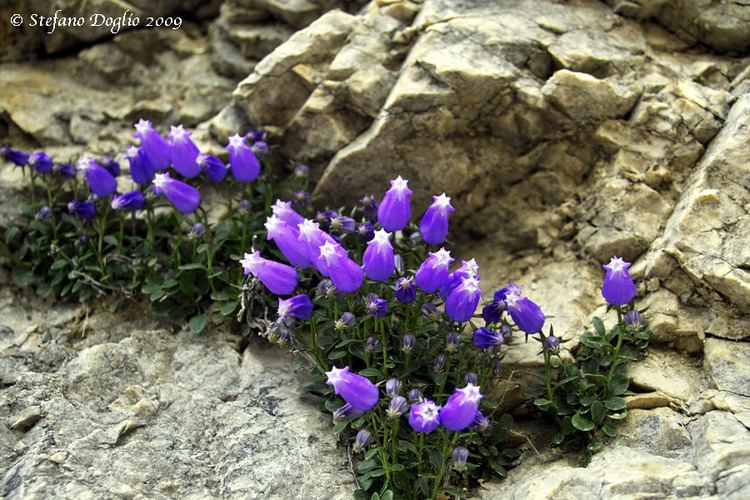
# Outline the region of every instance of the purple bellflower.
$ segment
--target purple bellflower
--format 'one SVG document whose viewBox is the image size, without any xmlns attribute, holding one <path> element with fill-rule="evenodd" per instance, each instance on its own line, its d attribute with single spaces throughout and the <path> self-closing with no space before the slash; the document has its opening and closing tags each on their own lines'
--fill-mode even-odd
<svg viewBox="0 0 750 500">
<path fill-rule="evenodd" d="M 356 233 L 362 242 L 365 243 L 369 242 L 374 236 L 375 230 L 373 224 L 369 222 L 358 223 L 356 229 Z"/>
<path fill-rule="evenodd" d="M 247 144 L 244 138 L 236 134 L 229 138 L 229 143 L 226 149 L 229 153 L 231 170 L 234 177 L 238 182 L 245 183 L 254 181 L 258 176 L 260 172 L 260 164 L 253 151 Z"/>
<path fill-rule="evenodd" d="M 387 281 L 393 273 L 395 268 L 393 248 L 390 241 L 390 233 L 382 229 L 375 232 L 373 239 L 369 241 L 363 256 L 363 264 L 364 270 L 368 278 L 377 281 Z"/>
<path fill-rule="evenodd" d="M 29 158 L 28 154 L 20 150 L 14 150 L 7 146 L 2 146 L 0 149 L 0 156 L 6 161 L 12 163 L 17 166 L 24 166 L 28 164 Z"/>
<path fill-rule="evenodd" d="M 60 164 L 62 163 L 56 163 L 53 167 L 53 172 L 60 176 L 64 179 L 70 179 L 76 176 L 75 175 L 76 171 L 74 166 L 68 163 Z"/>
<path fill-rule="evenodd" d="M 461 431 L 471 426 L 475 419 L 478 409 L 479 402 L 483 397 L 478 386 L 472 384 L 468 384 L 463 388 L 457 388 L 453 395 L 451 395 L 441 411 L 440 416 L 441 423 L 448 429 L 454 431 Z"/>
<path fill-rule="evenodd" d="M 171 163 L 171 152 L 169 144 L 166 141 L 153 127 L 150 121 L 141 119 L 135 126 L 136 132 L 133 136 L 139 139 L 141 144 L 140 149 L 144 154 L 154 171 L 160 171 L 168 168 Z"/>
<path fill-rule="evenodd" d="M 345 216 L 336 214 L 336 216 L 331 218 L 329 223 L 329 227 L 331 231 L 337 232 L 343 234 L 350 234 L 354 232 L 356 227 L 356 222 L 352 218 Z"/>
<path fill-rule="evenodd" d="M 99 164 L 109 172 L 114 177 L 119 176 L 121 172 L 121 168 L 119 163 L 113 158 L 108 156 L 104 156 L 99 160 Z"/>
<path fill-rule="evenodd" d="M 441 408 L 434 403 L 434 401 L 429 400 L 425 400 L 419 403 L 412 404 L 408 419 L 409 424 L 415 432 L 424 433 L 430 433 L 436 429 L 440 424 L 440 416 Z"/>
<path fill-rule="evenodd" d="M 172 125 L 169 136 L 170 142 L 172 163 L 174 168 L 178 173 L 187 178 L 191 178 L 196 176 L 200 173 L 201 169 L 197 162 L 197 159 L 200 153 L 199 149 L 191 139 L 191 132 L 185 131 L 182 125 L 176 127 Z"/>
<path fill-rule="evenodd" d="M 364 300 L 366 312 L 376 318 L 380 318 L 386 315 L 388 311 L 388 301 L 384 299 L 373 293 L 371 293 Z"/>
<path fill-rule="evenodd" d="M 321 265 L 319 260 L 321 247 L 326 243 L 337 245 L 331 236 L 319 229 L 319 224 L 303 218 L 303 222 L 297 225 L 299 233 L 299 241 L 302 245 L 310 261 L 321 274 L 328 277 L 327 267 Z"/>
<path fill-rule="evenodd" d="M 640 313 L 634 309 L 629 311 L 624 315 L 623 319 L 626 324 L 634 328 L 642 327 L 643 323 Z"/>
<path fill-rule="evenodd" d="M 474 331 L 472 339 L 474 346 L 480 349 L 485 350 L 491 349 L 491 348 L 502 345 L 504 341 L 504 337 L 502 333 L 490 330 L 485 327 L 480 327 Z"/>
<path fill-rule="evenodd" d="M 324 274 L 330 278 L 338 292 L 347 293 L 353 292 L 360 288 L 363 282 L 364 276 L 364 272 L 360 266 L 348 257 L 346 250 L 343 249 L 340 244 L 327 241 L 319 247 L 319 256 L 317 262 L 316 268 L 325 270 Z"/>
<path fill-rule="evenodd" d="M 52 210 L 49 206 L 45 205 L 43 205 L 43 206 L 39 208 L 35 215 L 35 219 L 38 220 L 45 220 L 52 216 Z"/>
<path fill-rule="evenodd" d="M 455 260 L 450 256 L 450 252 L 442 248 L 438 252 L 429 252 L 429 257 L 423 262 L 415 274 L 416 284 L 423 291 L 427 293 L 432 293 L 438 291 L 441 287 L 447 283 L 449 276 L 449 264 Z"/>
<path fill-rule="evenodd" d="M 195 160 L 200 169 L 211 182 L 218 183 L 223 181 L 227 174 L 227 168 L 221 160 L 215 156 L 208 154 L 199 154 Z"/>
<path fill-rule="evenodd" d="M 402 303 L 409 303 L 414 301 L 416 297 L 416 286 L 414 282 L 414 277 L 409 276 L 407 277 L 401 277 L 396 280 L 395 285 L 395 296 L 398 301 Z"/>
<path fill-rule="evenodd" d="M 394 180 L 390 181 L 391 187 L 386 193 L 378 208 L 378 220 L 384 229 L 391 232 L 401 230 L 408 224 L 410 216 L 410 196 L 413 192 L 407 187 L 408 181 L 399 176 Z"/>
<path fill-rule="evenodd" d="M 297 228 L 289 224 L 275 215 L 267 218 L 265 225 L 267 232 L 267 239 L 274 241 L 281 252 L 293 266 L 306 268 L 311 266 L 311 262 L 304 247 L 299 242 L 299 232 Z"/>
<path fill-rule="evenodd" d="M 330 372 L 326 372 L 327 378 L 326 384 L 330 385 L 334 388 L 334 392 L 341 397 L 355 409 L 363 412 L 372 409 L 377 403 L 379 399 L 379 392 L 377 387 L 368 379 L 360 375 L 350 372 L 349 365 L 339 369 L 333 366 Z"/>
<path fill-rule="evenodd" d="M 460 285 L 453 289 L 446 299 L 445 306 L 446 313 L 453 321 L 460 322 L 464 322 L 471 319 L 477 307 L 482 294 L 479 284 L 479 280 L 474 277 L 464 277 Z"/>
<path fill-rule="evenodd" d="M 505 289 L 505 297 L 504 301 L 511 317 L 518 328 L 527 334 L 535 334 L 542 330 L 545 320 L 544 315 L 540 307 L 530 299 L 521 295 L 522 287 L 514 284 L 511 281 Z M 499 297 L 497 292 L 495 298 Z"/>
<path fill-rule="evenodd" d="M 433 196 L 433 203 L 429 206 L 420 222 L 420 231 L 422 238 L 426 243 L 436 245 L 445 241 L 448 231 L 448 221 L 450 213 L 455 210 L 450 203 L 451 198 L 444 193 L 439 196 Z"/>
<path fill-rule="evenodd" d="M 89 220 L 93 219 L 96 213 L 96 209 L 94 203 L 86 201 L 79 202 L 70 201 L 67 206 L 69 212 L 74 215 L 83 220 Z"/>
<path fill-rule="evenodd" d="M 140 190 L 134 190 L 126 193 L 114 196 L 110 205 L 113 210 L 129 210 L 133 211 L 138 210 L 145 204 L 145 198 Z"/>
<path fill-rule="evenodd" d="M 602 287 L 602 295 L 609 304 L 617 306 L 626 304 L 632 300 L 636 294 L 636 287 L 628 271 L 631 263 L 624 261 L 621 257 L 614 256 L 608 264 L 602 265 L 606 272 Z"/>
<path fill-rule="evenodd" d="M 377 222 L 378 212 L 378 207 L 379 205 L 376 198 L 372 195 L 366 194 L 359 199 L 358 204 L 365 218 L 372 222 L 372 223 Z"/>
<path fill-rule="evenodd" d="M 125 157 L 128 161 L 130 166 L 130 174 L 134 182 L 142 186 L 149 185 L 154 176 L 155 170 L 143 150 L 131 145 L 126 152 Z"/>
<path fill-rule="evenodd" d="M 85 157 L 78 162 L 78 171 L 82 172 L 92 192 L 102 198 L 107 197 L 113 194 L 117 187 L 117 182 L 110 172 L 100 165 L 92 158 Z"/>
<path fill-rule="evenodd" d="M 278 311 L 279 321 L 289 325 L 295 320 L 293 319 L 309 320 L 313 313 L 313 303 L 307 295 L 303 294 L 299 294 L 288 299 L 283 299 L 279 298 L 278 307 Z"/>
<path fill-rule="evenodd" d="M 294 169 L 294 176 L 299 179 L 305 179 L 308 177 L 309 173 L 309 167 L 303 164 L 298 164 Z"/>
<path fill-rule="evenodd" d="M 154 190 L 155 194 L 163 194 L 181 213 L 190 213 L 195 212 L 200 204 L 201 199 L 199 191 L 192 186 L 181 181 L 171 178 L 168 173 L 160 173 L 155 175 L 153 182 Z"/>
<path fill-rule="evenodd" d="M 288 201 L 285 202 L 277 199 L 272 207 L 272 214 L 296 228 L 305 221 L 305 218 L 297 212 L 291 207 L 292 203 Z"/>
<path fill-rule="evenodd" d="M 251 274 L 258 279 L 274 294 L 283 296 L 288 295 L 292 295 L 297 285 L 298 279 L 297 273 L 295 269 L 289 265 L 262 258 L 257 250 L 253 254 L 245 253 L 244 258 L 240 260 L 245 275 Z"/>
<path fill-rule="evenodd" d="M 35 169 L 38 173 L 43 174 L 47 174 L 51 172 L 53 167 L 53 160 L 45 153 L 40 151 L 31 153 L 28 158 L 28 164 Z"/>
<path fill-rule="evenodd" d="M 482 316 L 486 324 L 494 324 L 500 322 L 501 318 L 506 306 L 503 300 L 495 301 L 491 303 L 484 306 L 482 310 Z"/>
</svg>

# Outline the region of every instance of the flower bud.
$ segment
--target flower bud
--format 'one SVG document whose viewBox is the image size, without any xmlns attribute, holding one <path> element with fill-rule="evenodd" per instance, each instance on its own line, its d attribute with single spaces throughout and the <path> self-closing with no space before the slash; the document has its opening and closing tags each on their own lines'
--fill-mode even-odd
<svg viewBox="0 0 750 500">
<path fill-rule="evenodd" d="M 334 328 L 338 331 L 342 331 L 352 327 L 356 324 L 356 318 L 354 314 L 350 312 L 344 312 L 340 318 L 334 323 Z"/>
<path fill-rule="evenodd" d="M 399 379 L 395 378 L 389 378 L 386 383 L 386 394 L 392 398 L 399 395 L 401 387 L 401 383 Z"/>
<path fill-rule="evenodd" d="M 444 353 L 440 353 L 437 357 L 434 365 L 434 369 L 435 373 L 441 373 L 443 372 L 446 360 L 446 357 Z"/>
<path fill-rule="evenodd" d="M 560 338 L 553 335 L 551 335 L 545 339 L 543 346 L 544 349 L 549 351 L 558 352 L 560 343 Z"/>
<path fill-rule="evenodd" d="M 309 173 L 309 169 L 306 165 L 302 164 L 298 164 L 294 169 L 294 176 L 299 179 L 304 179 L 308 177 Z"/>
<path fill-rule="evenodd" d="M 238 206 L 238 213 L 243 214 L 245 214 L 249 212 L 251 207 L 249 200 L 245 199 L 243 199 L 239 201 Z"/>
<path fill-rule="evenodd" d="M 635 309 L 627 312 L 624 316 L 624 322 L 628 325 L 635 328 L 642 326 L 642 319 L 640 313 Z"/>
<path fill-rule="evenodd" d="M 403 336 L 403 341 L 402 350 L 406 353 L 410 352 L 412 351 L 414 347 L 416 342 L 416 338 L 415 335 L 411 334 L 407 334 Z"/>
<path fill-rule="evenodd" d="M 450 353 L 455 352 L 458 348 L 461 342 L 461 338 L 459 334 L 455 332 L 449 332 L 446 337 L 446 351 Z"/>
<path fill-rule="evenodd" d="M 457 445 L 454 449 L 452 453 L 453 465 L 453 469 L 458 472 L 462 472 L 466 470 L 466 464 L 469 454 L 469 450 L 461 445 Z"/>
<path fill-rule="evenodd" d="M 472 372 L 468 372 L 467 374 L 466 372 L 464 379 L 466 384 L 478 385 L 478 377 L 476 373 Z"/>
<path fill-rule="evenodd" d="M 200 223 L 197 223 L 192 226 L 188 236 L 191 239 L 197 239 L 205 235 L 206 229 L 204 224 Z"/>
<path fill-rule="evenodd" d="M 409 401 L 413 403 L 417 402 L 421 402 L 423 399 L 423 394 L 420 390 L 415 388 L 415 389 L 410 390 L 407 395 Z"/>
<path fill-rule="evenodd" d="M 52 211 L 50 207 L 46 205 L 40 207 L 36 214 L 35 218 L 40 221 L 48 218 L 52 215 Z"/>
<path fill-rule="evenodd" d="M 386 412 L 387 417 L 393 419 L 397 419 L 407 411 L 409 406 L 406 399 L 402 396 L 396 395 L 391 401 L 388 408 Z"/>
<path fill-rule="evenodd" d="M 345 403 L 344 405 L 333 412 L 333 419 L 334 423 L 353 419 L 358 417 L 364 412 L 354 409 L 350 403 Z"/>
<path fill-rule="evenodd" d="M 376 350 L 379 344 L 379 340 L 377 336 L 376 335 L 372 335 L 367 338 L 365 349 L 366 352 L 372 352 Z"/>
<path fill-rule="evenodd" d="M 303 190 L 295 191 L 292 196 L 292 203 L 295 208 L 302 209 L 308 208 L 311 204 L 311 198 L 310 193 Z"/>
<path fill-rule="evenodd" d="M 371 434 L 369 430 L 365 429 L 361 429 L 358 433 L 355 439 L 352 449 L 353 453 L 359 453 L 363 451 L 369 442 L 371 438 Z"/>
<path fill-rule="evenodd" d="M 473 426 L 477 431 L 481 433 L 485 433 L 489 430 L 490 426 L 490 422 L 488 418 L 480 412 L 478 410 L 474 419 Z"/>
<path fill-rule="evenodd" d="M 421 310 L 422 314 L 429 319 L 434 321 L 439 319 L 441 315 L 437 308 L 434 304 L 428 302 L 422 305 Z"/>
</svg>

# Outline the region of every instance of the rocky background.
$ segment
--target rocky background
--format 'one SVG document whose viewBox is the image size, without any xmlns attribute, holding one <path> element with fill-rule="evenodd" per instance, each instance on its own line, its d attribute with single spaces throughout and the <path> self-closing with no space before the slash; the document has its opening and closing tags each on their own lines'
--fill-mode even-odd
<svg viewBox="0 0 750 500">
<path fill-rule="evenodd" d="M 750 3 L 709 0 L 624 0 L 555 2 L 544 0 L 375 0 L 371 1 L 249 0 L 202 2 L 97 0 L 52 2 L 64 10 L 179 15 L 186 19 L 180 30 L 135 30 L 114 35 L 99 31 L 61 30 L 52 37 L 3 25 L 0 41 L 0 140 L 28 148 L 43 146 L 58 157 L 122 152 L 138 117 L 197 128 L 204 147 L 219 151 L 227 135 L 252 125 L 270 131 L 284 158 L 309 163 L 318 182 L 316 194 L 334 204 L 349 202 L 368 190 L 379 196 L 396 173 L 408 178 L 420 208 L 445 189 L 457 208 L 453 234 L 464 257 L 477 257 L 486 289 L 512 279 L 523 282 L 573 348 L 589 316 L 605 310 L 598 292 L 602 264 L 614 253 L 633 260 L 642 306 L 649 306 L 656 338 L 646 360 L 630 368 L 637 394 L 630 398 L 631 414 L 618 436 L 583 470 L 573 460 L 521 444 L 527 452 L 506 480 L 485 484 L 477 494 L 485 498 L 750 497 L 750 21 Z M 112 314 L 102 305 L 83 307 L 49 304 L 11 287 L 7 276 L 0 278 L 0 491 L 10 497 L 127 497 L 348 498 L 353 487 L 346 450 L 336 448 L 326 417 L 300 396 L 287 356 L 274 349 L 218 331 L 197 338 L 131 312 Z M 512 373 L 496 387 L 521 419 L 531 371 L 540 366 L 533 345 L 510 348 L 506 366 Z M 2 218 L 12 217 L 19 180 L 6 170 L 0 179 Z M 0 7 L 0 23 L 14 12 L 50 12 L 49 2 L 14 0 Z M 532 424 L 522 426 L 520 440 L 543 441 L 543 432 Z"/>
</svg>

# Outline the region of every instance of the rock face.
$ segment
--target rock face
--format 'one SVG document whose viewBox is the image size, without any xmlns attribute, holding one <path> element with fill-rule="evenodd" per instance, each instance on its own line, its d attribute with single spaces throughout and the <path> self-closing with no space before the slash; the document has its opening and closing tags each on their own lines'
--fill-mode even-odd
<svg viewBox="0 0 750 500">
<path fill-rule="evenodd" d="M 47 310 L 38 302 L 0 288 L 0 469 L 0 490 L 6 498 L 52 497 L 273 498 L 350 498 L 353 487 L 346 456 L 338 452 L 328 419 L 309 401 L 303 401 L 287 355 L 264 345 L 240 343 L 240 339 L 219 332 L 203 337 L 157 329 L 146 320 L 122 321 L 122 317 L 59 306 Z"/>
<path fill-rule="evenodd" d="M 529 452 L 506 480 L 486 484 L 479 494 L 485 498 L 749 497 L 750 471 L 750 169 L 750 7 L 743 2 L 618 0 L 566 2 L 547 0 L 375 0 L 368 2 L 321 0 L 228 0 L 192 10 L 182 30 L 129 32 L 112 37 L 63 30 L 53 40 L 18 30 L 0 41 L 4 61 L 38 53 L 59 53 L 58 58 L 0 65 L 0 142 L 51 148 L 57 156 L 122 151 L 138 117 L 199 127 L 198 137 L 221 152 L 228 135 L 251 126 L 267 129 L 285 157 L 310 164 L 319 195 L 334 205 L 354 200 L 367 190 L 380 194 L 397 173 L 410 180 L 418 213 L 436 192 L 447 191 L 457 208 L 451 226 L 462 256 L 479 260 L 485 291 L 510 279 L 523 283 L 573 349 L 590 316 L 606 312 L 600 294 L 601 264 L 615 254 L 633 261 L 640 306 L 648 307 L 654 336 L 648 358 L 627 368 L 636 392 L 627 398 L 632 416 L 586 470 L 550 452 L 537 456 Z M 165 331 L 148 322 L 114 325 L 123 318 L 98 312 L 86 320 L 79 310 L 32 304 L 32 319 L 25 318 L 26 303 L 1 289 L 0 456 L 3 492 L 10 497 L 38 496 L 349 497 L 353 486 L 344 451 L 335 449 L 329 426 L 311 405 L 300 401 L 285 357 L 254 345 L 237 350 L 238 339 L 218 332 L 201 339 Z M 532 342 L 510 347 L 504 364 L 517 374 L 505 383 L 510 407 L 528 397 L 541 361 Z M 176 13 L 191 9 L 191 2 L 84 2 L 84 9 L 122 6 Z M 6 175 L 0 188 L 0 203 L 15 208 L 17 180 Z M 35 0 L 19 0 L 9 8 L 39 9 Z"/>
</svg>

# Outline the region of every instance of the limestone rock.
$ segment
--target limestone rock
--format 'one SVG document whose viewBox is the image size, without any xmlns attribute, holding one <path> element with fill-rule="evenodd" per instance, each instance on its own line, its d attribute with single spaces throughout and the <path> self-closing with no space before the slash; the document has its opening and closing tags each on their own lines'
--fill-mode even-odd
<svg viewBox="0 0 750 500">
<path fill-rule="evenodd" d="M 735 342 L 712 338 L 705 341 L 705 361 L 706 369 L 716 387 L 721 390 L 728 391 L 741 396 L 750 397 L 750 344 L 743 342 Z"/>
<path fill-rule="evenodd" d="M 608 118 L 613 118 L 625 115 L 635 103 L 637 95 L 628 89 L 623 88 L 585 73 L 578 73 L 567 70 L 561 70 L 556 72 L 545 84 L 541 91 L 550 102 L 570 118 L 576 120 L 600 120 Z"/>
<path fill-rule="evenodd" d="M 185 332 L 176 335 L 164 330 L 133 330 L 134 322 L 111 330 L 112 318 L 93 319 L 88 326 L 94 335 L 76 339 L 76 323 L 64 320 L 53 327 L 34 311 L 32 318 L 45 343 L 28 347 L 11 375 L 6 360 L 13 359 L 13 350 L 28 343 L 28 334 L 19 329 L 31 304 L 17 298 L 12 303 L 0 302 L 0 354 L 2 358 L 0 401 L 0 465 L 4 495 L 10 498 L 87 496 L 272 498 L 307 497 L 349 498 L 354 486 L 344 456 L 337 451 L 329 420 L 310 402 L 299 398 L 298 381 L 289 367 L 289 358 L 276 349 L 254 341 L 241 354 L 236 351 L 239 339 L 218 331 L 200 338 Z M 65 353 L 44 369 L 39 369 L 46 356 L 57 351 Z"/>
</svg>

